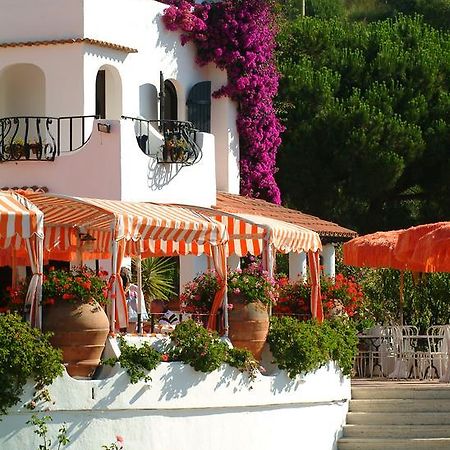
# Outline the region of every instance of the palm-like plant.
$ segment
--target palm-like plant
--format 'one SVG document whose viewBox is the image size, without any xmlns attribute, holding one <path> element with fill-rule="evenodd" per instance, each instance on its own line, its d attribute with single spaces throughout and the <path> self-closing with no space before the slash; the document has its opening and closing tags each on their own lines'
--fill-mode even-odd
<svg viewBox="0 0 450 450">
<path fill-rule="evenodd" d="M 175 290 L 177 271 L 175 260 L 169 257 L 151 257 L 142 260 L 141 264 L 142 282 L 142 290 L 146 299 L 150 301 L 154 299 L 169 301 L 176 294 Z M 133 269 L 135 268 L 135 264 L 133 260 Z M 133 270 L 133 274 L 137 271 Z"/>
</svg>

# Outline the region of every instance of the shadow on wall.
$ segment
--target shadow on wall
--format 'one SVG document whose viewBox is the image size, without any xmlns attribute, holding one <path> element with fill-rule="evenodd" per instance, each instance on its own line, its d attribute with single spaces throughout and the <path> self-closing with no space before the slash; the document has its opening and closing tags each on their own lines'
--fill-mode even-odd
<svg viewBox="0 0 450 450">
<path fill-rule="evenodd" d="M 150 158 L 148 168 L 148 175 L 147 179 L 148 183 L 148 187 L 153 191 L 161 190 L 171 182 L 178 174 L 181 170 L 183 166 L 179 164 L 158 163 L 156 158 Z"/>
<path fill-rule="evenodd" d="M 162 13 L 153 19 L 153 23 L 156 25 L 158 33 L 158 38 L 156 44 L 159 47 L 165 49 L 167 55 L 172 52 L 174 59 L 178 56 L 176 51 L 179 46 L 179 33 L 173 32 L 167 30 L 162 19 L 163 15 Z"/>
</svg>

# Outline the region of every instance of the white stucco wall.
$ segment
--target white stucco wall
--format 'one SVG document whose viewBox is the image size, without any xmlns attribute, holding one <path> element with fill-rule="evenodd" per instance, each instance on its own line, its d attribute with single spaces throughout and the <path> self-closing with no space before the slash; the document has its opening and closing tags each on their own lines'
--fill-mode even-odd
<svg viewBox="0 0 450 450">
<path fill-rule="evenodd" d="M 291 380 L 281 371 L 266 376 L 260 375 L 251 384 L 246 375 L 226 365 L 209 374 L 200 373 L 181 363 L 163 363 L 151 373 L 152 381 L 131 385 L 126 373 L 117 366 L 111 370 L 111 377 L 103 380 L 73 380 L 67 374 L 57 379 L 49 389 L 54 404 L 41 404 L 37 409 L 48 407 L 53 420 L 49 427 L 49 436 L 55 436 L 62 423 L 66 422 L 71 443 L 66 448 L 73 450 L 96 449 L 115 440 L 117 434 L 124 436 L 127 450 L 139 450 L 143 448 L 154 450 L 227 450 L 231 449 L 272 450 L 277 448 L 327 450 L 335 449 L 347 413 L 350 394 L 350 382 L 331 364 L 313 373 Z M 37 447 L 37 439 L 32 428 L 24 423 L 31 417 L 31 412 L 18 405 L 0 423 L 0 449 L 5 450 L 29 449 Z M 22 401 L 28 401 L 31 390 L 29 385 Z"/>
<path fill-rule="evenodd" d="M 214 137 L 206 133 L 198 133 L 198 141 L 203 153 L 202 160 L 193 166 L 183 167 L 177 164 L 157 164 L 155 159 L 147 156 L 139 148 L 136 139 L 133 121 L 108 121 L 111 125 L 111 134 L 97 132 L 97 122 L 94 122 L 92 135 L 86 145 L 79 150 L 61 155 L 52 162 L 32 161 L 6 162 L 0 165 L 0 187 L 46 186 L 50 193 L 58 193 L 69 195 L 133 201 L 150 201 L 164 203 L 176 203 L 209 206 L 215 201 Z"/>
<path fill-rule="evenodd" d="M 226 79 L 225 73 L 211 65 L 200 67 L 195 62 L 195 47 L 191 44 L 181 46 L 178 33 L 166 31 L 160 17 L 166 5 L 152 0 L 65 0 L 63 6 L 59 0 L 44 0 L 33 4 L 27 0 L 0 0 L 3 12 L 0 16 L 0 42 L 20 42 L 75 38 L 89 38 L 130 47 L 137 49 L 137 53 L 130 53 L 88 44 L 75 44 L 0 48 L 0 92 L 2 69 L 18 63 L 34 64 L 45 73 L 45 115 L 54 117 L 80 115 L 90 115 L 95 113 L 95 79 L 99 69 L 107 69 L 107 119 L 118 119 L 120 115 L 139 117 L 144 109 L 159 112 L 158 104 L 143 107 L 142 86 L 153 85 L 159 92 L 160 70 L 165 78 L 173 81 L 177 89 L 179 119 L 186 120 L 186 98 L 191 87 L 200 81 L 211 80 L 213 90 L 219 88 Z M 239 153 L 235 117 L 235 105 L 227 99 L 212 99 L 212 131 L 216 140 L 212 151 L 204 154 L 208 171 L 199 171 L 193 167 L 189 170 L 208 184 L 218 179 L 220 190 L 239 192 Z M 165 197 L 167 188 L 154 190 L 152 200 L 167 202 L 172 201 L 209 206 L 215 202 L 215 196 L 211 202 L 209 191 L 206 196 L 191 186 L 190 176 L 188 185 L 180 183 L 182 176 L 177 176 L 177 180 L 171 184 L 178 193 L 177 198 Z M 122 179 L 121 186 L 113 186 L 110 191 L 120 190 L 128 199 L 134 187 L 127 179 Z M 45 185 L 58 185 L 59 176 L 49 178 L 46 170 L 39 170 L 46 179 Z M 218 162 L 210 172 L 209 156 L 217 158 Z M 3 109 L 0 101 L 0 117 L 12 115 Z M 86 195 L 79 176 L 80 183 L 78 195 Z M 97 171 L 103 170 L 107 161 L 103 161 Z M 208 141 L 207 146 L 211 145 L 211 137 L 202 137 Z M 33 165 L 33 170 L 42 167 Z M 208 196 L 208 204 L 203 201 Z"/>
</svg>

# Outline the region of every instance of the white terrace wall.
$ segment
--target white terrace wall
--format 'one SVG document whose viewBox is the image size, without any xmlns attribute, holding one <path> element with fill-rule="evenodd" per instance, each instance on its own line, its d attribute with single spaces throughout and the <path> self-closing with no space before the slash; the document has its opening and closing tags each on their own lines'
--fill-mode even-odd
<svg viewBox="0 0 450 450">
<path fill-rule="evenodd" d="M 163 363 L 151 372 L 152 380 L 131 385 L 125 370 L 113 368 L 109 379 L 83 381 L 71 379 L 68 375 L 58 378 L 50 388 L 53 405 L 39 405 L 37 409 L 48 406 L 49 410 L 41 414 L 49 414 L 54 419 L 49 426 L 49 437 L 55 438 L 59 427 L 66 422 L 71 443 L 66 448 L 70 450 L 95 450 L 114 441 L 117 434 L 124 437 L 126 450 L 227 450 L 234 449 L 259 450 L 292 449 L 331 450 L 337 448 L 336 442 L 340 435 L 347 411 L 350 394 L 350 382 L 331 364 L 313 373 L 290 380 L 283 371 L 269 376 L 259 375 L 251 384 L 246 375 L 226 365 L 210 374 L 200 373 L 181 363 Z M 0 423 L 0 449 L 5 450 L 29 449 L 37 448 L 38 440 L 31 426 L 26 424 L 33 413 L 18 405 Z M 24 402 L 31 398 L 32 386 L 28 385 Z"/>
</svg>

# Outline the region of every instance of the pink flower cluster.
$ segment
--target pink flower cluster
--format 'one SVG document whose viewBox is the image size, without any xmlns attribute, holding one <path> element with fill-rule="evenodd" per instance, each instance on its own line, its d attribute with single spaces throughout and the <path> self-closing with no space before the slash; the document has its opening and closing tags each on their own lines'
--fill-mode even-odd
<svg viewBox="0 0 450 450">
<path fill-rule="evenodd" d="M 202 66 L 214 61 L 216 66 L 227 71 L 228 83 L 212 94 L 216 97 L 227 96 L 238 103 L 237 127 L 240 135 L 241 163 L 241 194 L 260 197 L 279 204 L 281 202 L 280 193 L 274 177 L 276 170 L 276 154 L 281 141 L 280 135 L 284 129 L 275 114 L 273 99 L 277 93 L 279 77 L 274 61 L 275 31 L 273 16 L 268 0 L 225 1 L 214 3 L 196 4 L 192 1 L 182 0 L 165 0 L 170 6 L 165 10 L 163 18 L 166 28 L 173 31 L 181 30 L 181 43 L 194 42 L 197 48 L 197 63 Z"/>
</svg>

